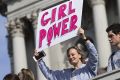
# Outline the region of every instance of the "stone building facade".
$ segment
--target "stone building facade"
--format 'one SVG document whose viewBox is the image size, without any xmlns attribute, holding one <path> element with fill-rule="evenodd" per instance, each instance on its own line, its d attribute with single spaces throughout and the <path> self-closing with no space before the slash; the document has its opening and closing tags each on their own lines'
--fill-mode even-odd
<svg viewBox="0 0 120 80">
<path fill-rule="evenodd" d="M 12 72 L 17 73 L 19 72 L 21 68 L 30 68 L 34 73 L 37 80 L 43 80 L 45 79 L 39 69 L 35 62 L 34 62 L 32 57 L 34 52 L 35 47 L 35 43 L 36 29 L 38 13 L 53 6 L 57 5 L 66 1 L 68 0 L 11 0 L 7 2 L 7 10 L 8 8 L 7 14 L 8 22 L 7 26 L 6 26 L 9 33 L 8 38 L 8 40 L 9 46 L 8 46 L 11 63 Z M 110 46 L 108 40 L 105 30 L 107 27 L 109 25 L 113 23 L 119 23 L 120 11 L 120 0 L 84 0 L 83 7 L 82 20 L 82 24 L 87 32 L 86 34 L 92 38 L 95 42 L 99 55 L 99 67 L 106 67 L 107 65 L 108 58 L 111 52 Z M 66 59 L 66 49 L 77 42 L 78 38 L 76 37 L 73 38 L 68 40 L 49 48 L 50 49 L 45 49 L 46 55 L 45 59 L 44 57 L 46 63 L 52 70 L 61 69 L 69 67 L 68 61 Z"/>
</svg>

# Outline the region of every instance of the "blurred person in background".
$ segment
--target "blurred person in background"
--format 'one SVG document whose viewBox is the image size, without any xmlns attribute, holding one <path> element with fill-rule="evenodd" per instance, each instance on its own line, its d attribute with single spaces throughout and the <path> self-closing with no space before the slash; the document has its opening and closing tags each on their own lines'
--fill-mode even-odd
<svg viewBox="0 0 120 80">
<path fill-rule="evenodd" d="M 20 79 L 21 80 L 35 80 L 33 72 L 29 69 L 23 69 L 25 68 L 21 69 L 21 70 L 18 74 L 18 75 Z"/>
<path fill-rule="evenodd" d="M 11 74 L 4 75 L 6 76 L 2 79 L 5 80 L 20 80 L 18 76 L 18 75 L 10 73 Z"/>
<path fill-rule="evenodd" d="M 120 68 L 120 24 L 116 23 L 117 24 L 113 24 L 109 26 L 106 30 L 106 31 L 108 34 L 109 41 L 112 47 L 115 47 L 116 50 L 113 51 L 110 57 L 108 62 L 108 66 L 107 70 L 108 72 L 116 69 Z"/>
</svg>

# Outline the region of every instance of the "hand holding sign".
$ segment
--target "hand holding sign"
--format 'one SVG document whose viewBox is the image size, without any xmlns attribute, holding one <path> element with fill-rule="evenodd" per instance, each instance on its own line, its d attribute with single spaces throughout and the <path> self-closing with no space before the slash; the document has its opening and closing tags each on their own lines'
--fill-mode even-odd
<svg viewBox="0 0 120 80">
<path fill-rule="evenodd" d="M 81 26 L 78 30 L 78 35 L 82 37 L 84 39 L 86 39 L 85 32 L 83 28 L 82 30 Z"/>
<path fill-rule="evenodd" d="M 33 58 L 36 62 L 46 56 L 45 52 L 43 51 L 37 52 L 37 50 L 35 50 Z"/>
</svg>

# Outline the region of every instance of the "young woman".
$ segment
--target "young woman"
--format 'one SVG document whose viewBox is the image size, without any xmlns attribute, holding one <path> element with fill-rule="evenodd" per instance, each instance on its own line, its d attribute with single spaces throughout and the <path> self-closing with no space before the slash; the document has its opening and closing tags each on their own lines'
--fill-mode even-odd
<svg viewBox="0 0 120 80">
<path fill-rule="evenodd" d="M 72 66 L 73 64 L 73 68 L 66 69 L 60 70 L 54 70 L 56 71 L 51 70 L 47 67 L 45 63 L 42 59 L 42 58 L 37 61 L 39 65 L 39 67 L 42 72 L 46 78 L 48 80 L 88 80 L 93 77 L 96 76 L 97 72 L 98 60 L 98 55 L 96 50 L 93 44 L 94 43 L 89 42 L 91 41 L 87 39 L 84 33 L 84 31 L 81 27 L 79 30 L 79 34 L 82 38 L 83 40 L 84 38 L 85 44 L 86 44 L 89 55 L 89 59 L 86 64 L 84 64 L 84 60 L 83 58 L 82 51 L 76 47 L 70 47 L 67 51 L 67 56 L 69 61 Z M 38 55 L 38 54 L 36 51 L 34 55 L 36 58 Z"/>
</svg>

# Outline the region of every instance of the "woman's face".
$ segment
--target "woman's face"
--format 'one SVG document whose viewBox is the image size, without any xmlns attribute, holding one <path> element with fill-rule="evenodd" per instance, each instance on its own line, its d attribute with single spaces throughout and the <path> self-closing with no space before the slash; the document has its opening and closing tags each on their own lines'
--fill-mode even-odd
<svg viewBox="0 0 120 80">
<path fill-rule="evenodd" d="M 81 56 L 77 51 L 76 49 L 72 48 L 71 48 L 68 53 L 67 56 L 70 63 L 70 64 L 74 66 L 78 64 L 81 60 L 80 61 Z"/>
</svg>

